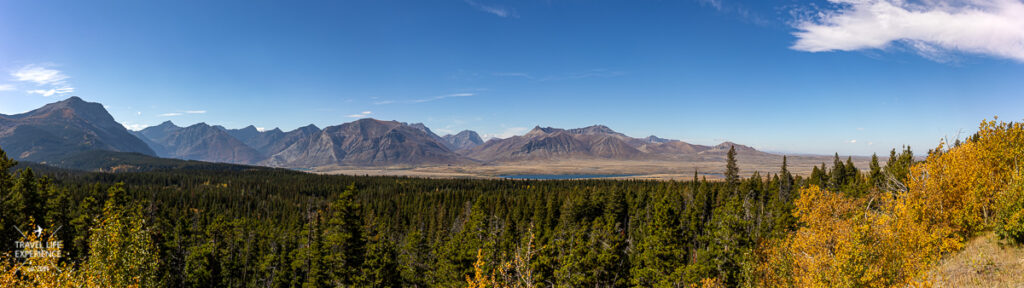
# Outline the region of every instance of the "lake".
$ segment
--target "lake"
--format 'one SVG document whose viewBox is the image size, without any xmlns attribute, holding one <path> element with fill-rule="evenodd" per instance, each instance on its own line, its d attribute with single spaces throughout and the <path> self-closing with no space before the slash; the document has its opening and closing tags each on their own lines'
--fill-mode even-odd
<svg viewBox="0 0 1024 288">
<path fill-rule="evenodd" d="M 611 178 L 618 177 L 638 176 L 635 174 L 517 174 L 515 175 L 499 175 L 498 177 L 509 179 L 536 180 L 556 180 L 579 179 Z"/>
</svg>

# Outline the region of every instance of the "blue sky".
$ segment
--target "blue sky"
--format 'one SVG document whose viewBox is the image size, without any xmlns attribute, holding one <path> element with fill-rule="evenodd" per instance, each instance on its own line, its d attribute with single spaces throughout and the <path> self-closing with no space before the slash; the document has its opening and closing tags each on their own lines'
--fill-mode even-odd
<svg viewBox="0 0 1024 288">
<path fill-rule="evenodd" d="M 441 0 L 419 1 L 0 1 L 0 114 L 20 113 L 74 95 L 106 105 L 115 119 L 134 129 L 171 120 L 180 125 L 204 122 L 238 128 L 248 125 L 289 130 L 312 123 L 324 128 L 363 117 L 424 123 L 440 134 L 470 129 L 489 136 L 504 137 L 524 133 L 535 125 L 569 128 L 601 124 L 635 137 L 654 135 L 701 144 L 715 144 L 728 140 L 775 152 L 867 155 L 907 144 L 922 152 L 937 145 L 940 138 L 972 133 L 982 119 L 1022 120 L 1024 108 L 1024 4 L 1018 0 L 920 1 L 871 0 L 793 1 L 527 1 Z"/>
</svg>

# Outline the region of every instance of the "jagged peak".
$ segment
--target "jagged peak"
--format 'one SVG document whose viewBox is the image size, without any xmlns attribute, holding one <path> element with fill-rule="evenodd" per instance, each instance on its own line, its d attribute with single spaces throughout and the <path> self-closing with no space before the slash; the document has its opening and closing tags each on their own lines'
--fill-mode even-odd
<svg viewBox="0 0 1024 288">
<path fill-rule="evenodd" d="M 204 128 L 211 128 L 213 127 L 204 122 L 200 122 L 195 124 L 194 124 L 187 127 L 188 128 L 197 128 L 195 127 Z"/>
<path fill-rule="evenodd" d="M 562 129 L 555 128 L 551 127 L 542 127 L 538 125 L 534 127 L 531 131 L 530 131 L 525 135 L 535 135 L 548 134 L 553 133 L 558 131 L 562 131 Z"/>
<path fill-rule="evenodd" d="M 593 125 L 581 128 L 577 128 L 568 130 L 570 133 L 577 134 L 621 134 L 606 126 L 598 124 L 597 125 Z"/>
</svg>

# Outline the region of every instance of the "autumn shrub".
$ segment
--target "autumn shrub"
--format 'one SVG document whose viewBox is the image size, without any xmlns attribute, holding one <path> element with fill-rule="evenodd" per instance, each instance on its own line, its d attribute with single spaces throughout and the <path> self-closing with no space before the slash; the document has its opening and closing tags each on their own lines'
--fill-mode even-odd
<svg viewBox="0 0 1024 288">
<path fill-rule="evenodd" d="M 813 185 L 802 189 L 795 205 L 794 216 L 799 220 L 799 228 L 785 238 L 763 246 L 759 251 L 760 262 L 757 272 L 761 279 L 759 285 L 773 287 L 864 287 L 927 286 L 928 282 L 921 282 L 926 272 L 944 255 L 962 249 L 964 240 L 982 230 L 993 229 L 1002 237 L 1018 242 L 1024 240 L 1024 185 L 1019 181 L 1024 153 L 1024 124 L 998 122 L 982 121 L 977 135 L 954 147 L 946 147 L 944 143 L 933 149 L 926 159 L 910 168 L 906 188 L 889 191 L 870 191 L 862 196 L 848 196 L 838 192 L 825 190 Z"/>
<path fill-rule="evenodd" d="M 997 201 L 997 207 L 998 213 L 994 229 L 1000 239 L 1007 240 L 1017 244 L 1024 244 L 1024 186 L 1021 182 L 1017 182 L 1012 188 L 1001 194 Z"/>
</svg>

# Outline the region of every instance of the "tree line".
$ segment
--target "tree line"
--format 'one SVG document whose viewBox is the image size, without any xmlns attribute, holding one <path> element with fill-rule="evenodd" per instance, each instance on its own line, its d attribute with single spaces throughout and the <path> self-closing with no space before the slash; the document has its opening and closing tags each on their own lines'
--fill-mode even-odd
<svg viewBox="0 0 1024 288">
<path fill-rule="evenodd" d="M 62 273 L 29 273 L 15 268 L 20 259 L 4 258 L 1 279 L 27 287 L 53 287 L 53 281 L 91 286 L 184 287 L 544 287 L 841 286 L 834 282 L 813 281 L 878 274 L 890 284 L 920 276 L 909 272 L 891 275 L 877 262 L 851 262 L 877 268 L 846 271 L 833 278 L 814 278 L 801 273 L 830 271 L 809 269 L 797 255 L 816 255 L 815 261 L 835 260 L 836 239 L 859 239 L 867 244 L 882 238 L 861 239 L 872 226 L 859 221 L 883 221 L 862 215 L 893 206 L 902 191 L 920 189 L 920 168 L 908 146 L 901 151 L 893 150 L 885 166 L 874 156 L 867 170 L 858 169 L 848 157 L 844 163 L 836 154 L 831 167 L 821 164 L 806 178 L 789 173 L 785 156 L 777 173 L 740 178 L 735 149 L 730 149 L 723 181 L 710 181 L 695 174 L 690 181 L 600 180 L 531 181 L 519 180 L 429 179 L 394 177 L 320 175 L 281 170 L 256 169 L 244 171 L 209 169 L 116 173 L 59 173 L 38 177 L 31 168 L 11 171 L 17 163 L 0 152 L 0 224 L 4 225 L 0 247 L 7 252 L 22 235 L 10 227 L 37 224 L 47 228 L 62 227 L 54 236 L 65 244 L 58 264 Z M 950 150 L 937 149 L 926 163 L 989 138 L 983 133 Z M 850 256 L 879 247 L 851 246 Z M 836 212 L 847 220 L 827 218 Z M 899 258 L 884 255 L 869 259 Z"/>
</svg>

